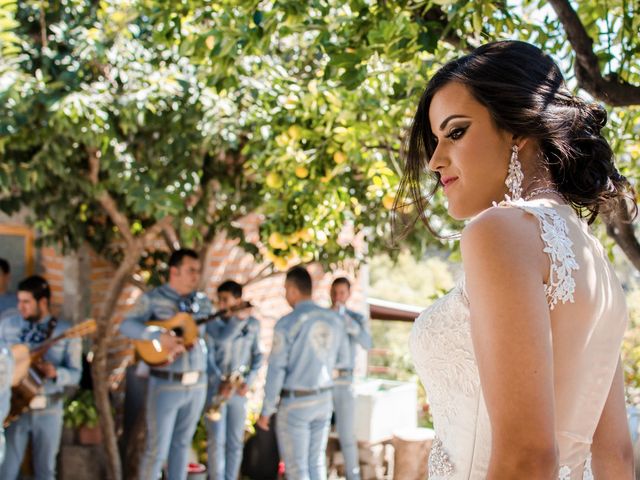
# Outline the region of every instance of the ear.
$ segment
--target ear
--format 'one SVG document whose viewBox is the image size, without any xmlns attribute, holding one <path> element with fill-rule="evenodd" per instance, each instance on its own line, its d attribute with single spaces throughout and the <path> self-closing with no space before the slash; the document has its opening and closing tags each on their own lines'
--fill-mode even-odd
<svg viewBox="0 0 640 480">
<path fill-rule="evenodd" d="M 524 137 L 519 135 L 513 134 L 512 137 L 512 145 L 516 145 L 517 146 L 519 151 L 521 151 L 527 144 L 529 142 L 529 138 Z"/>
<path fill-rule="evenodd" d="M 41 297 L 37 302 L 38 306 L 41 310 L 44 309 L 48 309 L 49 307 L 49 299 L 45 298 L 47 297 Z"/>
</svg>

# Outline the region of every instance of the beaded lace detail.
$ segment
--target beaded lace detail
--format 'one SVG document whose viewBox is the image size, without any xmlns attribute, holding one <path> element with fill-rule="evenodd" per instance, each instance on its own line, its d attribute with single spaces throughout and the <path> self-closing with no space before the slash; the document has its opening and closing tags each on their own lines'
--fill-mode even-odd
<svg viewBox="0 0 640 480">
<path fill-rule="evenodd" d="M 569 239 L 566 221 L 553 208 L 541 206 L 532 206 L 524 200 L 506 200 L 498 204 L 498 206 L 513 206 L 532 214 L 538 219 L 541 229 L 541 237 L 545 245 L 544 252 L 549 255 L 551 265 L 548 284 L 545 285 L 545 291 L 550 309 L 553 310 L 558 303 L 574 302 L 575 282 L 573 271 L 578 270 L 579 266 L 575 259 L 575 255 L 572 248 L 574 243 Z"/>
<path fill-rule="evenodd" d="M 433 478 L 437 476 L 446 477 L 454 472 L 454 468 L 444 450 L 442 443 L 439 438 L 435 437 L 433 441 L 429 456 L 428 464 L 429 478 Z"/>
<path fill-rule="evenodd" d="M 431 448 L 428 463 L 429 478 L 440 478 L 444 479 L 448 478 L 454 473 L 455 469 L 443 447 L 442 443 L 438 437 L 435 437 Z M 590 452 L 584 464 L 583 480 L 594 480 L 591 464 L 592 456 Z M 571 476 L 571 470 L 569 466 L 564 465 L 559 470 L 558 480 L 570 480 Z"/>
</svg>

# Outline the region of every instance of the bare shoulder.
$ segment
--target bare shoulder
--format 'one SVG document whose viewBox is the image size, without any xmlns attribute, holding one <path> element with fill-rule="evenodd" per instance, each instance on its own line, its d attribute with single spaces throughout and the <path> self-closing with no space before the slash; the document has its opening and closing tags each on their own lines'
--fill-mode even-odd
<svg viewBox="0 0 640 480">
<path fill-rule="evenodd" d="M 507 261 L 512 265 L 539 265 L 545 258 L 543 251 L 544 246 L 540 234 L 540 225 L 538 219 L 533 215 L 519 208 L 506 206 L 495 206 L 486 210 L 473 219 L 462 231 L 461 245 L 463 261 L 481 255 L 485 262 L 495 261 L 500 262 Z"/>
</svg>

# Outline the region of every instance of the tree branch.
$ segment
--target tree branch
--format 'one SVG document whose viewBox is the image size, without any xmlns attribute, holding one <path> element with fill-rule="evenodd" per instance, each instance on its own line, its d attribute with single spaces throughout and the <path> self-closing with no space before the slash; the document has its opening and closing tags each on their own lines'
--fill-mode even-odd
<svg viewBox="0 0 640 480">
<path fill-rule="evenodd" d="M 165 242 L 171 251 L 173 251 L 180 248 L 181 243 L 178 237 L 176 230 L 173 225 L 167 225 L 163 228 L 162 232 Z"/>
<path fill-rule="evenodd" d="M 593 49 L 593 41 L 589 36 L 577 13 L 570 4 L 569 0 L 549 0 L 564 28 L 568 39 L 576 54 L 576 60 L 575 71 L 578 85 L 596 98 L 603 101 L 612 106 L 624 106 L 640 104 L 640 86 L 631 84 L 620 79 L 616 73 L 603 77 L 597 57 Z"/>
<path fill-rule="evenodd" d="M 126 243 L 130 247 L 136 242 L 135 237 L 132 235 L 129 220 L 119 209 L 113 197 L 105 190 L 101 190 L 97 196 L 99 203 L 119 230 L 124 238 Z M 95 187 L 99 187 L 100 154 L 99 150 L 88 146 L 86 149 L 88 155 L 89 169 L 88 176 L 90 181 Z"/>
<path fill-rule="evenodd" d="M 46 18 L 45 16 L 44 3 L 42 0 L 40 4 L 39 15 L 40 31 L 42 47 L 44 49 L 48 48 L 47 31 Z"/>
<path fill-rule="evenodd" d="M 462 39 L 448 28 L 449 24 L 449 20 L 447 15 L 440 6 L 434 5 L 427 10 L 423 9 L 421 4 L 419 5 L 415 5 L 409 4 L 409 8 L 419 10 L 415 15 L 418 18 L 427 23 L 437 23 L 441 25 L 443 30 L 442 29 L 441 39 L 460 50 L 464 50 L 464 47 Z"/>
<path fill-rule="evenodd" d="M 166 229 L 170 227 L 174 219 L 174 216 L 166 216 L 148 228 L 142 238 L 142 242 L 145 247 L 158 236 L 162 232 Z"/>
<path fill-rule="evenodd" d="M 640 269 L 640 243 L 636 238 L 632 222 L 631 214 L 627 202 L 623 200 L 618 203 L 616 210 L 602 218 L 605 222 L 608 235 L 612 237 L 617 244 L 618 244 L 635 268 Z"/>
</svg>

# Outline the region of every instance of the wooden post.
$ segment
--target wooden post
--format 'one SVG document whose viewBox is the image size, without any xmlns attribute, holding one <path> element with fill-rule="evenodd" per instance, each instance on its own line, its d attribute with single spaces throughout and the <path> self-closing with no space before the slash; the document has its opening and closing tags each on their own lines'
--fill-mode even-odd
<svg viewBox="0 0 640 480">
<path fill-rule="evenodd" d="M 393 440 L 394 452 L 394 465 L 393 480 L 423 480 L 428 478 L 428 458 L 434 436 L 434 430 L 425 428 L 411 428 L 394 432 Z"/>
</svg>

